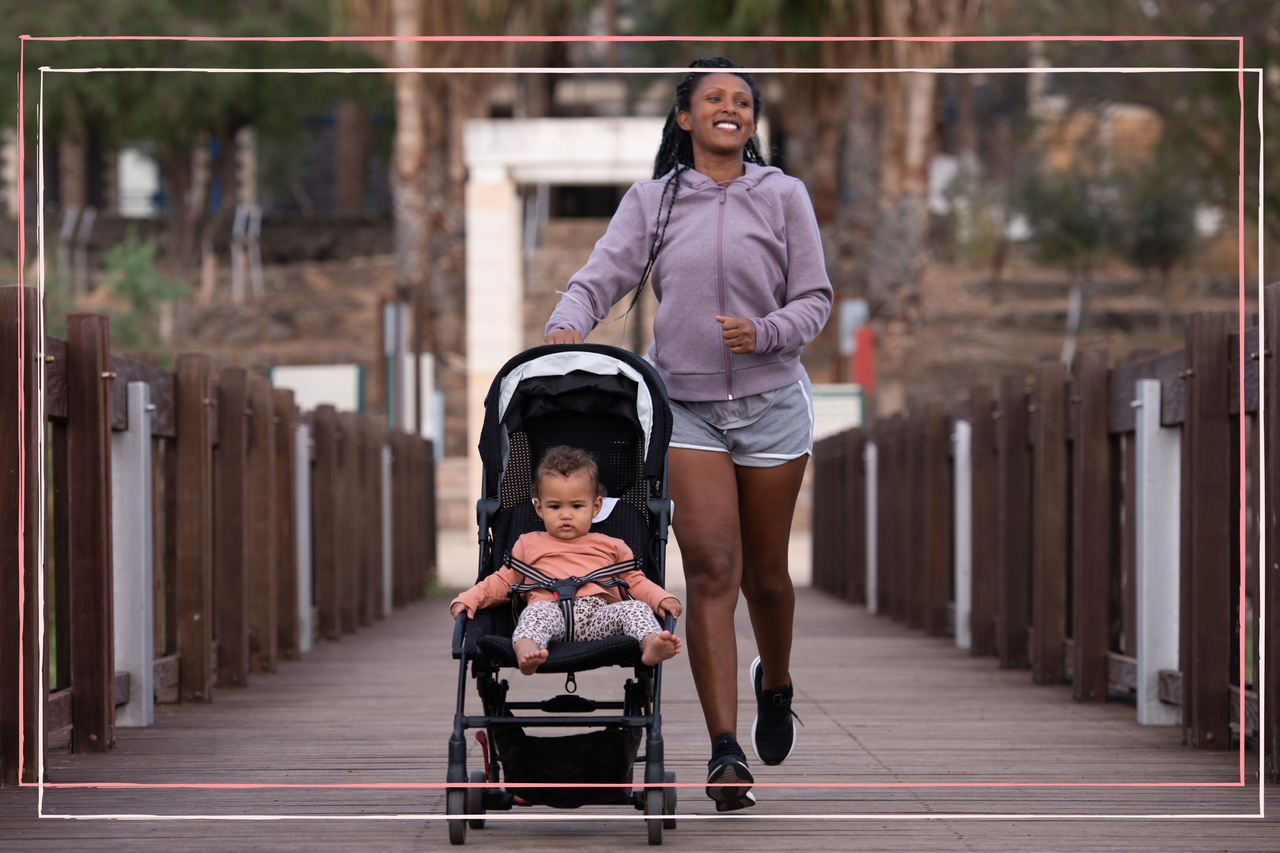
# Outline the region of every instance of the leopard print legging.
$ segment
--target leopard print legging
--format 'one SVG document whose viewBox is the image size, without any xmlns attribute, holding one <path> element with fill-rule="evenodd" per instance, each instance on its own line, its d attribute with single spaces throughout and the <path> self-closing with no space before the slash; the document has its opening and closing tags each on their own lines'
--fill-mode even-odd
<svg viewBox="0 0 1280 853">
<path fill-rule="evenodd" d="M 661 629 L 651 609 L 642 601 L 631 599 L 610 604 L 598 596 L 582 596 L 575 599 L 573 608 L 575 639 L 579 641 L 595 640 L 610 636 L 625 634 L 638 640 Z M 564 617 L 557 603 L 540 600 L 527 605 L 522 612 L 512 637 L 513 641 L 526 638 L 538 643 L 538 649 L 545 649 L 550 640 L 563 640 L 566 635 Z"/>
</svg>

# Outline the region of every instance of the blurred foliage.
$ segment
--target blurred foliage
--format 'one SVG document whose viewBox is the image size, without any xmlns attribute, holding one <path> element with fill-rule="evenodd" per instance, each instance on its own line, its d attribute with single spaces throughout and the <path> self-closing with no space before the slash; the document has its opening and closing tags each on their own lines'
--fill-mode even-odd
<svg viewBox="0 0 1280 853">
<path fill-rule="evenodd" d="M 1026 219 L 1037 260 L 1050 265 L 1061 265 L 1086 280 L 1103 259 L 1120 249 L 1119 191 L 1113 182 L 1079 171 L 1057 174 L 1036 170 L 1024 176 L 1012 193 L 1016 207 Z"/>
<path fill-rule="evenodd" d="M 384 104 L 385 79 L 375 74 L 228 73 L 200 72 L 200 68 L 374 67 L 369 55 L 355 46 L 325 42 L 226 42 L 139 39 L 135 40 L 2 41 L 0 59 L 5 67 L 18 68 L 20 50 L 26 79 L 24 91 L 26 143 L 33 152 L 37 133 L 36 104 L 43 101 L 45 140 L 74 139 L 88 132 L 108 151 L 132 140 L 149 140 L 159 159 L 185 156 L 203 135 L 228 142 L 239 128 L 253 124 L 260 142 L 269 149 L 273 145 L 296 151 L 292 161 L 282 158 L 277 165 L 293 168 L 302 127 L 309 116 L 325 111 L 336 99 L 353 98 L 371 107 Z M 41 36 L 89 35 L 94 36 L 268 37 L 333 35 L 330 0 L 232 0 L 225 2 L 162 0 L 63 0 L 42 5 L 21 0 L 0 0 L 0 15 L 10 32 Z M 39 72 L 40 68 L 181 68 L 185 71 L 105 71 L 88 74 Z M 11 116 L 16 108 L 16 91 L 0 86 L 0 110 Z"/>
<path fill-rule="evenodd" d="M 161 348 L 161 340 L 157 330 L 158 316 L 161 303 L 167 302 L 176 304 L 188 292 L 185 283 L 177 279 L 162 279 L 154 263 L 159 241 L 154 237 L 139 241 L 134 228 L 129 228 L 124 242 L 108 250 L 104 257 L 103 284 L 127 309 L 113 316 L 110 333 L 113 346 L 123 349 L 137 349 L 158 352 Z"/>
<path fill-rule="evenodd" d="M 1280 135 L 1261 136 L 1257 117 L 1260 107 L 1268 127 L 1280 120 L 1280 5 L 1272 0 L 1077 0 L 1069 4 L 1051 0 L 1021 0 L 1017 3 L 995 4 L 989 20 L 991 35 L 1038 33 L 1082 35 L 1219 37 L 1218 42 L 1205 40 L 1080 42 L 1068 41 L 1043 43 L 1041 52 L 1050 65 L 1064 68 L 1105 66 L 1215 68 L 1221 71 L 1113 74 L 1057 72 L 1050 75 L 1051 92 L 1065 96 L 1073 105 L 1138 104 L 1152 108 L 1163 122 L 1167 156 L 1181 174 L 1195 177 L 1202 202 L 1233 209 L 1237 206 L 1240 171 L 1244 176 L 1244 210 L 1255 221 L 1260 188 L 1265 202 L 1264 226 L 1273 238 L 1280 237 L 1280 174 L 1272 170 L 1258 186 L 1260 145 L 1270 163 L 1280 154 Z M 1235 69 L 1263 69 L 1260 93 L 1258 72 L 1239 73 Z M 985 54 L 1015 48 L 991 45 Z"/>
<path fill-rule="evenodd" d="M 1157 271 L 1165 281 L 1174 267 L 1192 254 L 1196 239 L 1195 212 L 1198 196 L 1194 187 L 1174 164 L 1158 160 L 1137 175 L 1126 176 L 1125 182 L 1127 188 L 1125 258 L 1139 269 Z"/>
</svg>

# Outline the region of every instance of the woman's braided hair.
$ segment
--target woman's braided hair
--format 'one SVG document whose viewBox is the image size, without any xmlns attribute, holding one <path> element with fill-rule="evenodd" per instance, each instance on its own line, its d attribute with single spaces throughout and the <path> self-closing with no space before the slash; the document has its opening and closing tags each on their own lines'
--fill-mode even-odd
<svg viewBox="0 0 1280 853">
<path fill-rule="evenodd" d="M 744 81 L 752 92 L 753 120 L 758 121 L 761 104 L 760 93 L 751 75 L 737 70 L 744 66 L 724 57 L 697 58 L 689 66 L 695 70 L 688 73 L 676 87 L 674 100 L 666 119 L 658 152 L 655 158 L 653 180 L 669 174 L 660 197 L 655 234 L 644 271 L 632 299 L 620 319 L 626 316 L 637 302 L 650 275 L 664 241 L 665 233 L 678 192 L 680 175 L 694 165 L 691 133 L 679 126 L 677 119 L 679 113 L 690 109 L 693 90 L 698 81 L 709 74 L 727 70 Z M 745 145 L 743 151 L 744 161 L 763 166 L 768 165 L 760 152 L 758 137 L 754 136 Z M 663 213 L 664 202 L 666 206 L 665 217 Z M 670 202 L 666 200 L 670 190 Z"/>
</svg>

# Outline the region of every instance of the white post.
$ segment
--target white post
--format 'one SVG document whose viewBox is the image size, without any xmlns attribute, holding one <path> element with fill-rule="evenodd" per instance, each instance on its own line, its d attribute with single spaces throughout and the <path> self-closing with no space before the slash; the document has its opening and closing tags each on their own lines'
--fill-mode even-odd
<svg viewBox="0 0 1280 853">
<path fill-rule="evenodd" d="M 1179 640 L 1181 429 L 1161 427 L 1161 383 L 1157 380 L 1141 380 L 1136 383 L 1135 400 L 1136 521 L 1137 658 L 1138 674 L 1137 721 L 1144 725 L 1179 725 L 1182 719 L 1181 708 L 1159 701 L 1159 669 L 1178 669 Z"/>
<path fill-rule="evenodd" d="M 384 444 L 381 450 L 380 459 L 381 484 L 380 495 L 382 510 L 382 527 L 381 531 L 382 553 L 382 578 L 383 612 L 389 616 L 393 609 L 393 603 L 392 514 L 393 510 L 392 497 L 392 451 L 389 445 Z"/>
<path fill-rule="evenodd" d="M 112 501 L 114 669 L 130 673 L 130 701 L 116 709 L 116 726 L 147 726 L 153 723 L 154 710 L 153 657 L 152 536 L 151 440 L 149 384 L 131 381 L 128 385 L 128 430 L 112 433 Z"/>
<path fill-rule="evenodd" d="M 877 469 L 878 453 L 876 445 L 872 442 L 866 442 L 863 452 L 866 514 L 865 523 L 865 540 L 866 552 L 865 576 L 866 606 L 869 613 L 877 613 L 877 508 L 876 498 L 878 490 L 877 483 Z"/>
<path fill-rule="evenodd" d="M 311 651 L 313 630 L 312 619 L 312 573 L 311 448 L 312 444 L 309 425 L 299 423 L 295 443 L 295 501 L 297 548 L 297 602 L 299 622 L 299 654 Z"/>
<path fill-rule="evenodd" d="M 952 438 L 954 445 L 954 516 L 953 523 L 954 545 L 955 629 L 955 641 L 958 648 L 967 650 L 971 648 L 972 576 L 972 482 L 971 425 L 968 421 L 957 420 Z"/>
<path fill-rule="evenodd" d="M 467 416 L 471 502 L 478 500 L 483 468 L 476 450 L 484 420 L 484 399 L 494 378 L 509 358 L 523 350 L 523 282 L 521 229 L 522 206 L 512 178 L 504 167 L 473 167 L 466 188 L 466 232 L 470 237 L 466 258 L 466 296 Z M 450 568 L 448 564 L 441 566 L 440 585 L 466 587 L 474 580 L 464 564 Z"/>
</svg>

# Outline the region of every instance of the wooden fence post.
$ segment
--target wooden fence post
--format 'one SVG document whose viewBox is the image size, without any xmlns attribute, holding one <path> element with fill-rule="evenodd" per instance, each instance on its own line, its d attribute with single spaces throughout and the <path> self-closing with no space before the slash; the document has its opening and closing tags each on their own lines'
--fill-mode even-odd
<svg viewBox="0 0 1280 853">
<path fill-rule="evenodd" d="M 175 512 L 177 531 L 176 587 L 178 652 L 181 656 L 180 696 L 182 702 L 209 702 L 215 674 L 210 664 L 213 638 L 213 483 L 212 436 L 214 399 L 212 395 L 210 358 L 205 354 L 184 352 L 177 356 L 176 367 L 178 411 L 177 415 Z"/>
<path fill-rule="evenodd" d="M 1224 311 L 1205 311 L 1192 314 L 1187 321 L 1182 483 L 1183 581 L 1180 657 L 1182 675 L 1184 724 L 1188 743 L 1199 748 L 1231 749 L 1231 731 L 1229 727 L 1232 594 L 1230 557 L 1235 530 L 1232 517 L 1231 470 L 1230 390 L 1228 380 L 1230 314 Z"/>
<path fill-rule="evenodd" d="M 380 552 L 381 548 L 380 477 L 381 472 L 380 455 L 380 444 L 377 425 L 368 416 L 360 416 L 362 481 L 361 485 L 362 517 L 361 559 L 364 566 L 362 599 L 366 604 L 366 621 L 371 621 L 382 618 L 381 571 Z"/>
<path fill-rule="evenodd" d="M 337 493 L 338 489 L 335 435 L 338 431 L 336 410 L 330 405 L 321 405 L 314 410 L 312 439 L 315 447 L 312 488 L 313 498 L 313 523 L 315 595 L 318 611 L 319 635 L 329 639 L 337 639 L 341 630 L 339 605 L 338 542 Z"/>
<path fill-rule="evenodd" d="M 42 680 L 39 653 L 39 606 L 38 583 L 40 472 L 43 461 L 39 457 L 37 441 L 41 428 L 41 363 L 44 347 L 39 332 L 43 303 L 34 287 L 0 286 L 0 380 L 0 400 L 5 401 L 5 412 L 0 417 L 0 469 L 5 487 L 0 490 L 0 626 L 0 788 L 36 781 L 39 758 L 45 747 L 45 734 L 39 724 L 39 709 L 47 700 L 47 678 Z M 20 360 L 15 366 L 12 354 L 17 353 Z"/>
<path fill-rule="evenodd" d="M 910 513 L 911 503 L 909 422 L 905 413 L 897 413 L 891 423 L 894 459 L 894 482 L 893 486 L 894 516 L 894 561 L 890 565 L 890 578 L 892 586 L 892 607 L 891 614 L 894 621 L 907 623 L 909 602 L 908 590 L 912 557 Z"/>
<path fill-rule="evenodd" d="M 392 430 L 389 437 L 392 450 L 392 528 L 393 550 L 394 600 L 395 607 L 403 607 L 408 603 L 410 550 L 409 535 L 409 506 L 407 489 L 409 461 L 406 446 L 406 435 L 398 430 Z"/>
<path fill-rule="evenodd" d="M 1030 652 L 1035 682 L 1045 684 L 1062 683 L 1065 674 L 1066 597 L 1069 493 L 1067 476 L 1066 407 L 1067 372 L 1061 362 L 1045 361 L 1038 366 L 1033 400 L 1032 425 L 1034 432 L 1032 550 L 1032 603 L 1033 645 Z"/>
<path fill-rule="evenodd" d="M 114 724 L 114 657 L 112 615 L 112 572 L 110 428 L 111 417 L 108 318 L 99 315 L 74 313 L 67 318 L 68 330 L 67 351 L 69 499 L 76 519 L 70 526 L 71 610 L 72 632 L 71 644 L 73 743 L 76 752 L 104 752 L 112 745 Z"/>
<path fill-rule="evenodd" d="M 835 562 L 833 540 L 838 534 L 838 529 L 828 523 L 832 515 L 831 500 L 832 482 L 834 478 L 834 463 L 828 438 L 814 442 L 812 458 L 813 469 L 812 482 L 812 502 L 813 508 L 811 525 L 812 563 L 812 585 L 829 594 L 836 595 L 833 568 Z"/>
<path fill-rule="evenodd" d="M 971 544 L 973 556 L 969 655 L 993 655 L 996 650 L 996 568 L 998 548 L 996 541 L 996 519 L 998 508 L 998 490 L 996 486 L 996 415 L 995 396 L 990 385 L 975 385 L 969 391 L 969 407 L 971 432 L 969 436 L 971 475 L 973 482 L 973 536 Z"/>
<path fill-rule="evenodd" d="M 1259 723 L 1263 730 L 1266 754 L 1262 758 L 1265 776 L 1273 781 L 1280 781 L 1280 649 L 1280 555 L 1276 550 L 1280 545 L 1280 469 L 1280 419 L 1276 416 L 1280 403 L 1280 359 L 1274 356 L 1280 350 L 1280 284 L 1269 284 L 1266 288 L 1262 326 L 1264 348 L 1260 357 L 1264 378 L 1263 386 L 1260 390 L 1263 395 L 1262 428 L 1265 432 L 1265 466 L 1266 472 L 1265 517 L 1263 525 L 1265 563 L 1260 567 L 1266 578 L 1265 609 L 1267 621 L 1264 629 L 1267 641 L 1265 651 L 1265 707 L 1269 712 Z"/>
<path fill-rule="evenodd" d="M 925 421 L 923 432 L 925 444 L 923 449 L 926 491 L 924 497 L 924 517 L 925 562 L 924 569 L 925 625 L 926 635 L 945 636 L 948 626 L 948 604 L 951 600 L 952 496 L 950 449 L 951 441 L 950 417 L 947 404 L 939 399 L 928 403 L 923 410 Z"/>
<path fill-rule="evenodd" d="M 927 509 L 929 490 L 927 463 L 928 429 L 925 404 L 917 404 L 910 408 L 903 433 L 907 441 L 907 479 L 909 498 L 905 516 L 907 528 L 906 546 L 909 557 L 904 575 L 906 591 L 906 624 L 909 629 L 926 629 L 928 604 L 927 545 L 928 528 Z"/>
<path fill-rule="evenodd" d="M 845 575 L 844 597 L 854 603 L 866 603 L 866 562 L 865 539 L 866 535 L 865 474 L 863 455 L 865 444 L 865 431 L 860 426 L 843 434 L 844 445 L 845 497 L 841 505 L 845 508 L 841 521 L 841 527 L 844 532 Z"/>
<path fill-rule="evenodd" d="M 298 566 L 296 511 L 296 430 L 294 397 L 291 389 L 273 389 L 273 408 L 275 416 L 272 428 L 275 445 L 275 478 L 276 496 L 273 509 L 274 515 L 277 571 L 276 582 L 276 634 L 277 652 L 283 660 L 297 660 L 300 656 L 299 641 Z"/>
<path fill-rule="evenodd" d="M 268 379 L 256 377 L 248 381 L 247 398 L 251 414 L 247 426 L 247 493 L 246 566 L 248 590 L 248 652 L 251 672 L 275 672 L 277 663 L 278 565 L 277 535 L 278 531 L 276 468 L 277 422 L 272 385 Z"/>
<path fill-rule="evenodd" d="M 996 432 L 998 447 L 997 478 L 997 503 L 999 515 L 997 545 L 997 648 L 1001 668 L 1023 668 L 1027 666 L 1027 632 L 1030 616 L 1030 475 L 1031 456 L 1027 440 L 1027 392 L 1025 379 L 1020 373 L 1002 376 Z"/>
<path fill-rule="evenodd" d="M 1086 348 L 1076 358 L 1076 425 L 1073 448 L 1072 578 L 1073 590 L 1072 601 L 1074 658 L 1073 669 L 1073 695 L 1079 701 L 1106 701 L 1107 695 L 1111 561 L 1116 533 L 1109 425 L 1110 357 L 1106 348 Z"/>
<path fill-rule="evenodd" d="M 338 416 L 338 481 L 341 485 L 338 494 L 339 565 L 338 574 L 341 593 L 340 621 L 342 632 L 354 633 L 360 623 L 362 566 L 360 560 L 361 523 L 359 519 L 360 443 L 359 416 L 352 412 L 340 412 Z"/>
<path fill-rule="evenodd" d="M 218 412 L 219 434 L 216 469 L 215 546 L 215 582 L 217 610 L 218 670 L 217 682 L 220 687 L 247 687 L 249 667 L 247 533 L 248 518 L 247 455 L 247 373 L 243 367 L 223 367 L 219 374 L 218 389 Z"/>
</svg>

